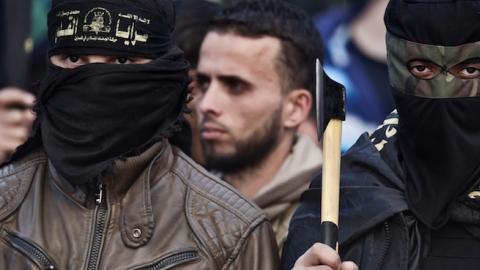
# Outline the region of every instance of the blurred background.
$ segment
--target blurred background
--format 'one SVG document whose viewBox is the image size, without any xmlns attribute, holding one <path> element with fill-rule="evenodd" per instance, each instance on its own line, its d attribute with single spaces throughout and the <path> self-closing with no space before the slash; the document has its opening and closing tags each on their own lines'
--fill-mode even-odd
<svg viewBox="0 0 480 270">
<path fill-rule="evenodd" d="M 302 8 L 314 19 L 315 23 L 323 38 L 325 50 L 324 67 L 327 73 L 334 79 L 345 85 L 347 89 L 347 120 L 344 127 L 343 150 L 347 149 L 363 131 L 373 131 L 393 108 L 393 104 L 389 89 L 386 63 L 386 53 L 384 37 L 385 31 L 383 24 L 383 12 L 389 0 L 287 0 Z M 47 24 L 46 16 L 50 6 L 50 0 L 1 0 L 0 5 L 0 72 L 0 89 L 9 86 L 18 87 L 34 93 L 34 83 L 42 78 L 46 71 Z M 202 14 L 201 7 L 195 3 L 205 0 L 176 0 L 180 15 L 183 9 L 196 8 L 194 14 Z M 230 5 L 237 1 L 229 0 L 209 1 L 224 6 Z M 178 15 L 176 24 L 182 24 L 181 20 L 189 17 Z M 183 50 L 199 50 L 194 46 Z M 194 55 L 190 60 L 195 63 Z M 180 38 L 181 33 L 176 33 Z"/>
<path fill-rule="evenodd" d="M 9 85 L 25 88 L 31 88 L 30 84 L 43 76 L 45 60 L 47 29 L 47 19 L 46 15 L 50 7 L 50 0 L 2 0 L 0 3 L 0 56 L 0 86 L 3 87 Z M 303 8 L 311 15 L 313 16 L 336 6 L 348 5 L 353 0 L 319 0 L 315 1 L 309 0 L 290 0 L 288 1 Z M 213 0 L 209 1 L 225 5 L 230 5 L 236 1 L 229 0 Z M 191 0 L 187 2 L 194 2 L 198 0 Z"/>
</svg>

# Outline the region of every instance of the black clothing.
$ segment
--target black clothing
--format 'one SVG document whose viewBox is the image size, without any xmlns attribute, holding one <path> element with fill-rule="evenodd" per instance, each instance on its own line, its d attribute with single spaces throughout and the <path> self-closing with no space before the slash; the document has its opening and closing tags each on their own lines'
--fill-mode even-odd
<svg viewBox="0 0 480 270">
<path fill-rule="evenodd" d="M 406 188 L 405 192 L 409 208 L 421 222 L 433 229 L 442 227 L 447 221 L 454 206 L 455 200 L 475 187 L 480 177 L 480 117 L 480 98 L 476 97 L 452 98 L 431 98 L 409 95 L 397 90 L 393 90 L 396 106 L 401 119 L 398 129 L 398 147 L 402 161 L 402 169 L 405 173 L 404 181 Z"/>
<path fill-rule="evenodd" d="M 179 125 L 184 113 L 188 80 L 187 70 L 188 64 L 178 49 L 147 64 L 90 64 L 71 69 L 62 69 L 52 65 L 48 75 L 40 86 L 38 102 L 41 113 L 40 123 L 43 145 L 51 161 L 61 176 L 75 184 L 91 183 L 98 176 L 108 170 L 116 159 L 140 154 L 147 148 L 164 138 L 168 138 L 180 129 Z"/>
<path fill-rule="evenodd" d="M 435 45 L 450 46 L 456 46 L 468 43 L 473 43 L 480 40 L 480 14 L 478 11 L 480 7 L 480 2 L 475 0 L 466 0 L 462 1 L 454 0 L 400 0 L 396 1 L 390 1 L 386 9 L 385 16 L 385 22 L 388 32 L 400 38 L 419 43 Z M 452 16 L 452 10 L 457 14 Z"/>
<path fill-rule="evenodd" d="M 480 240 L 475 238 L 461 225 L 453 223 L 449 223 L 441 229 L 432 231 L 430 252 L 421 268 L 423 270 L 452 269 L 476 269 L 480 263 Z M 470 267 L 466 266 L 467 262 Z"/>
<path fill-rule="evenodd" d="M 92 55 L 105 55 L 156 58 L 168 51 L 174 44 L 170 35 L 173 30 L 175 13 L 172 1 L 153 0 L 128 1 L 128 9 L 124 8 L 127 3 L 116 0 L 79 1 L 61 0 L 53 2 L 52 7 L 48 15 L 49 56 L 57 54 Z"/>
<path fill-rule="evenodd" d="M 397 137 L 398 119 L 396 114 L 392 114 L 385 120 L 384 125 L 369 137 L 366 133 L 360 137 L 356 144 L 342 158 L 339 233 L 339 249 L 342 260 L 351 260 L 358 264 L 360 269 L 393 269 L 397 270 L 420 269 L 430 253 L 431 243 L 433 234 L 435 240 L 437 234 L 419 221 L 409 210 L 405 192 L 404 175 L 398 154 L 398 144 Z M 291 220 L 288 237 L 283 252 L 282 269 L 291 269 L 296 259 L 315 243 L 320 240 L 320 209 L 321 179 L 315 179 L 308 190 L 302 195 L 301 204 Z M 448 258 L 442 262 L 442 268 L 436 269 L 453 269 L 449 263 L 455 262 L 458 269 L 475 269 L 478 265 L 475 260 L 465 260 L 459 261 L 454 258 Z M 456 223 L 465 228 L 472 224 Z M 460 247 L 465 246 L 464 241 Z"/>
<path fill-rule="evenodd" d="M 141 0 L 133 2 L 125 10 L 125 3 L 111 0 L 82 1 L 58 0 L 53 2 L 48 18 L 49 40 L 49 55 L 87 55 L 92 54 L 122 56 L 146 57 L 154 59 L 146 64 L 111 65 L 107 64 L 88 64 L 72 69 L 62 69 L 50 63 L 48 74 L 38 87 L 38 101 L 35 109 L 38 114 L 30 140 L 18 148 L 11 160 L 15 160 L 42 145 L 61 176 L 76 185 L 88 183 L 97 185 L 97 178 L 110 170 L 114 160 L 137 155 L 161 139 L 170 137 L 181 128 L 186 105 L 189 63 L 183 58 L 183 53 L 174 45 L 171 36 L 174 24 L 174 9 L 172 1 L 158 0 Z M 188 147 L 191 133 L 187 130 L 175 137 L 174 142 Z"/>
</svg>

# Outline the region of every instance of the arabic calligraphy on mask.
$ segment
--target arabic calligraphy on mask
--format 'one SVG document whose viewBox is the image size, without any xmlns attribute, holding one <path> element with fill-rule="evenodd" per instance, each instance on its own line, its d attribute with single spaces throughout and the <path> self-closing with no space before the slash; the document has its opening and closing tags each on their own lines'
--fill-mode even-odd
<svg viewBox="0 0 480 270">
<path fill-rule="evenodd" d="M 144 18 L 135 14 L 127 13 L 119 13 L 116 18 L 113 29 L 112 26 L 113 21 L 111 13 L 107 9 L 100 7 L 96 7 L 87 12 L 80 27 L 84 34 L 78 34 L 79 25 L 81 13 L 79 10 L 63 11 L 58 12 L 56 16 L 60 19 L 60 23 L 57 29 L 55 37 L 55 43 L 59 38 L 66 37 L 73 37 L 74 41 L 82 42 L 95 41 L 99 41 L 116 43 L 120 40 L 127 46 L 135 46 L 139 42 L 145 43 L 149 40 L 149 35 L 141 31 L 142 25 L 150 25 L 150 19 Z"/>
</svg>

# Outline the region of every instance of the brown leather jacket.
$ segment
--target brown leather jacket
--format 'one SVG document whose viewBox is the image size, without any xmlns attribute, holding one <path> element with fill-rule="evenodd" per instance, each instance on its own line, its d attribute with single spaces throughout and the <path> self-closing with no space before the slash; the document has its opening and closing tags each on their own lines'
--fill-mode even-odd
<svg viewBox="0 0 480 270">
<path fill-rule="evenodd" d="M 103 179 L 104 185 L 95 197 L 61 179 L 57 174 L 42 151 L 30 155 L 16 163 L 0 168 L 0 269 L 115 269 L 230 269 L 261 270 L 278 269 L 278 258 L 274 236 L 264 214 L 255 206 L 246 200 L 227 184 L 211 175 L 175 148 L 166 143 L 159 143 L 139 156 L 116 162 L 110 175 Z"/>
</svg>

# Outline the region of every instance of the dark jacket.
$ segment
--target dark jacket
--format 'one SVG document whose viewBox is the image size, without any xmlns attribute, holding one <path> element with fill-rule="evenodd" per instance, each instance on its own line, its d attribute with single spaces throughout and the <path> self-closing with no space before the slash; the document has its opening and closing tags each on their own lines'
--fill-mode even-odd
<svg viewBox="0 0 480 270">
<path fill-rule="evenodd" d="M 278 270 L 278 258 L 274 236 L 264 214 L 227 184 L 211 175 L 165 141 L 153 146 L 141 155 L 116 162 L 111 173 L 103 179 L 103 192 L 95 197 L 61 179 L 49 162 L 44 152 L 37 152 L 0 169 L 0 269 L 116 269 L 263 269 Z"/>
<path fill-rule="evenodd" d="M 370 270 L 381 269 L 392 269 L 399 270 L 416 269 L 425 250 L 423 238 L 425 229 L 417 220 L 410 215 L 404 193 L 403 175 L 398 158 L 395 133 L 398 122 L 397 115 L 391 115 L 384 123 L 371 137 L 364 133 L 352 148 L 342 157 L 341 182 L 339 249 L 342 260 L 350 260 L 356 262 L 360 269 Z M 315 179 L 312 183 L 309 190 L 302 195 L 301 204 L 291 221 L 288 238 L 283 251 L 282 265 L 283 269 L 291 269 L 297 258 L 316 242 L 320 242 L 320 209 L 321 179 Z"/>
</svg>

